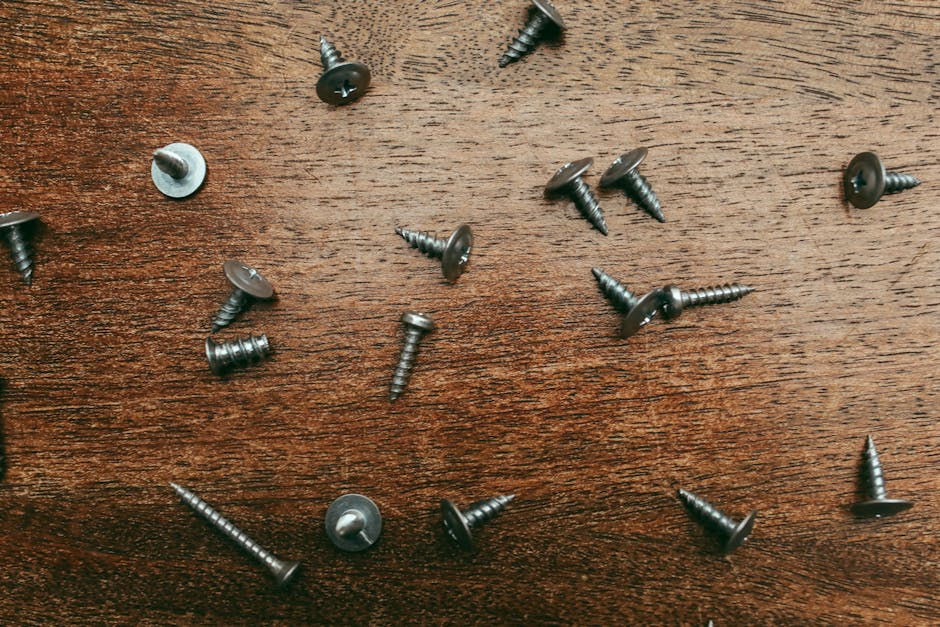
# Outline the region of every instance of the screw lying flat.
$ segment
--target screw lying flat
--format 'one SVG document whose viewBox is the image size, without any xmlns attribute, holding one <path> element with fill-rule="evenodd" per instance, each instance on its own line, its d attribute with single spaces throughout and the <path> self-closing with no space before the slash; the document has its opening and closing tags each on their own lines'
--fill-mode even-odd
<svg viewBox="0 0 940 627">
<path fill-rule="evenodd" d="M 274 292 L 273 287 L 261 274 L 251 267 L 236 261 L 226 261 L 223 265 L 223 270 L 233 289 L 230 295 L 220 308 L 212 324 L 213 333 L 230 324 L 238 314 L 248 309 L 254 300 L 266 300 L 272 298 Z"/>
<path fill-rule="evenodd" d="M 249 336 L 244 339 L 232 340 L 217 342 L 210 338 L 206 338 L 205 345 L 205 350 L 210 369 L 217 375 L 223 375 L 233 369 L 246 367 L 269 357 L 271 352 L 267 336 L 263 334 L 259 336 Z"/>
<path fill-rule="evenodd" d="M 420 342 L 425 335 L 435 329 L 435 325 L 430 316 L 416 312 L 407 312 L 400 317 L 405 329 L 404 344 L 391 382 L 389 399 L 392 403 L 402 394 L 408 383 Z"/>
<path fill-rule="evenodd" d="M 442 499 L 440 503 L 444 526 L 449 536 L 463 548 L 469 550 L 474 547 L 472 529 L 479 527 L 495 517 L 503 511 L 508 503 L 514 499 L 516 495 L 499 496 L 472 504 L 467 509 L 462 511 L 448 499 Z"/>
<path fill-rule="evenodd" d="M 660 311 L 665 294 L 662 289 L 657 289 L 646 294 L 637 300 L 635 304 L 621 320 L 620 338 L 626 339 L 637 333 L 640 329 L 648 324 Z"/>
<path fill-rule="evenodd" d="M 584 217 L 598 230 L 606 236 L 608 232 L 608 228 L 604 219 L 603 213 L 596 198 L 582 178 L 582 174 L 588 170 L 593 163 L 593 158 L 585 158 L 564 165 L 554 174 L 545 187 L 545 194 L 549 196 L 557 194 L 565 195 L 571 198 Z"/>
<path fill-rule="evenodd" d="M 316 89 L 318 97 L 325 103 L 338 106 L 343 105 L 358 99 L 364 95 L 371 81 L 371 74 L 369 68 L 362 63 L 345 61 L 334 46 L 321 36 L 320 41 L 320 53 L 322 65 L 325 70 L 317 82 Z"/>
<path fill-rule="evenodd" d="M 751 287 L 735 283 L 703 288 L 688 291 L 681 290 L 673 284 L 663 287 L 664 299 L 661 309 L 664 319 L 673 319 L 680 316 L 685 307 L 729 303 L 740 299 L 754 291 Z"/>
<path fill-rule="evenodd" d="M 172 143 L 154 152 L 151 168 L 152 180 L 160 192 L 169 197 L 176 198 L 181 198 L 191 195 L 201 187 L 206 175 L 206 163 L 200 152 L 192 145 L 185 143 Z"/>
<path fill-rule="evenodd" d="M 920 185 L 921 181 L 915 177 L 907 174 L 887 171 L 881 159 L 874 152 L 864 152 L 857 155 L 850 161 L 843 174 L 843 184 L 846 198 L 854 207 L 862 209 L 869 208 L 878 202 L 882 195 L 897 193 Z"/>
<path fill-rule="evenodd" d="M 546 33 L 549 27 L 553 26 L 559 31 L 564 30 L 565 26 L 562 18 L 549 0 L 532 0 L 532 15 L 500 59 L 498 65 L 502 68 L 516 61 L 533 50 Z"/>
<path fill-rule="evenodd" d="M 856 516 L 868 518 L 873 517 L 879 518 L 893 515 L 909 509 L 914 506 L 912 502 L 904 500 L 887 498 L 887 494 L 884 481 L 882 466 L 872 438 L 869 434 L 866 441 L 866 445 L 863 455 L 863 468 L 866 484 L 868 500 L 853 504 L 852 511 Z"/>
<path fill-rule="evenodd" d="M 27 285 L 32 284 L 34 266 L 32 259 L 32 252 L 29 245 L 24 236 L 25 227 L 39 218 L 38 213 L 27 211 L 14 211 L 0 214 L 0 234 L 8 245 L 14 265 Z"/>
<path fill-rule="evenodd" d="M 594 267 L 592 271 L 604 296 L 622 313 L 627 313 L 638 303 L 639 299 L 624 286 L 602 270 L 602 269 Z"/>
<path fill-rule="evenodd" d="M 464 223 L 456 229 L 448 238 L 438 238 L 426 232 L 413 231 L 397 227 L 396 232 L 414 248 L 431 257 L 441 259 L 442 271 L 447 281 L 454 283 L 465 270 L 468 263 L 473 244 L 473 236 L 471 228 Z"/>
<path fill-rule="evenodd" d="M 327 535 L 333 544 L 338 548 L 345 551 L 356 552 L 364 550 L 374 545 L 382 532 L 382 517 L 376 504 L 370 498 L 357 494 L 346 494 L 336 499 L 329 507 L 326 514 L 325 527 Z"/>
<path fill-rule="evenodd" d="M 722 549 L 724 554 L 729 554 L 741 545 L 748 537 L 752 531 L 755 522 L 756 512 L 751 512 L 743 521 L 737 522 L 715 508 L 705 500 L 683 489 L 678 489 L 678 495 L 689 511 L 699 522 L 719 533 L 722 537 Z"/>
<path fill-rule="evenodd" d="M 622 187 L 638 206 L 662 223 L 666 221 L 662 211 L 660 202 L 646 178 L 638 172 L 638 167 L 647 155 L 647 149 L 639 148 L 626 153 L 617 158 L 603 175 L 600 180 L 600 187 Z"/>
<path fill-rule="evenodd" d="M 171 481 L 170 485 L 183 501 L 196 513 L 268 568 L 278 585 L 283 587 L 289 584 L 298 573 L 301 565 L 299 561 L 285 561 L 280 559 L 260 546 L 202 499 L 189 490 Z"/>
</svg>

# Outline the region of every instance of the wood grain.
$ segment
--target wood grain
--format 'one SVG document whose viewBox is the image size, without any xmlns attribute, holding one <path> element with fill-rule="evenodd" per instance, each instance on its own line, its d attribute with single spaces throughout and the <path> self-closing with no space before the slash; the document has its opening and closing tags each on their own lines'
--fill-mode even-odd
<svg viewBox="0 0 940 627">
<path fill-rule="evenodd" d="M 495 62 L 525 18 L 525 2 L 107 2 L 6 0 L 0 11 L 0 208 L 40 211 L 34 287 L 26 289 L 9 270 L 0 289 L 0 406 L 6 473 L 0 482 L 0 616 L 5 623 L 442 623 L 927 624 L 940 622 L 937 513 L 940 503 L 937 355 L 940 307 L 938 88 L 940 5 L 868 1 L 558 2 L 569 27 L 563 39 L 500 71 Z M 211 317 L 227 292 L 220 264 L 231 257 L 252 263 L 275 284 L 278 301 L 255 307 L 222 335 L 266 332 L 277 358 L 222 381 L 210 374 L 200 350 Z M 599 195 L 612 234 L 593 231 L 568 202 L 543 198 L 542 187 L 556 167 L 573 158 L 594 156 L 590 185 L 620 152 L 640 144 L 651 149 L 643 170 L 658 193 L 669 223 L 658 225 L 616 191 Z M 615 338 L 619 318 L 595 287 L 590 268 L 598 265 L 639 292 L 671 282 L 694 288 L 735 280 L 758 288 L 743 301 L 654 324 L 628 343 Z M 170 480 L 190 486 L 273 552 L 305 562 L 305 573 L 289 592 L 274 591 L 262 572 L 175 500 Z M 860 212 L 841 201 L 840 170 L 856 152 L 870 149 L 926 183 Z M 321 522 L 331 500 L 351 490 L 372 496 L 386 517 L 382 540 L 365 555 L 342 555 L 327 542 Z M 470 270 L 453 286 L 394 234 L 394 226 L 447 231 L 463 221 L 472 224 L 478 241 Z M 149 153 L 170 141 L 190 141 L 205 154 L 211 174 L 200 194 L 177 203 L 161 197 L 149 180 Z M 374 83 L 366 98 L 334 110 L 314 97 L 320 34 L 373 69 Z M 856 521 L 849 516 L 865 434 L 879 445 L 891 494 L 916 501 L 914 510 L 885 521 Z M 511 491 L 519 496 L 505 515 L 480 532 L 480 551 L 464 555 L 443 539 L 436 504 L 442 496 L 464 503 Z M 673 494 L 682 485 L 736 516 L 757 509 L 757 529 L 747 545 L 727 559 L 681 508 Z M 386 391 L 402 337 L 398 317 L 406 308 L 428 311 L 440 328 L 427 338 L 408 392 L 392 406 Z"/>
</svg>

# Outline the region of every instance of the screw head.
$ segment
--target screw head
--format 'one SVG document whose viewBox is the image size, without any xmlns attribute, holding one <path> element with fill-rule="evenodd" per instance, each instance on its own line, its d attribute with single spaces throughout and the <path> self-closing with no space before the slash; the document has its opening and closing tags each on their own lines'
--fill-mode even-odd
<svg viewBox="0 0 940 627">
<path fill-rule="evenodd" d="M 668 285 L 662 288 L 663 294 L 663 300 L 661 306 L 661 311 L 663 318 L 667 320 L 676 318 L 680 316 L 683 310 L 683 302 L 680 288 L 674 285 Z"/>
<path fill-rule="evenodd" d="M 446 242 L 442 258 L 442 270 L 445 277 L 450 283 L 456 281 L 466 268 L 473 245 L 473 235 L 470 225 L 463 224 L 452 233 Z"/>
<path fill-rule="evenodd" d="M 226 276 L 233 286 L 255 298 L 264 300 L 272 297 L 274 292 L 273 287 L 263 276 L 254 269 L 237 261 L 226 261 L 223 265 L 223 269 Z"/>
<path fill-rule="evenodd" d="M 354 62 L 344 62 L 323 73 L 317 82 L 316 89 L 318 97 L 324 102 L 335 106 L 343 105 L 358 99 L 364 95 L 371 81 L 371 74 L 369 68 L 362 63 Z"/>
<path fill-rule="evenodd" d="M 435 325 L 431 317 L 425 314 L 417 312 L 407 312 L 402 315 L 401 320 L 405 325 L 415 327 L 416 327 L 426 332 L 434 331 Z"/>
<path fill-rule="evenodd" d="M 732 534 L 728 537 L 723 546 L 723 553 L 728 554 L 741 546 L 751 533 L 755 524 L 756 512 L 751 512 L 747 517 L 740 521 Z"/>
<path fill-rule="evenodd" d="M 200 152 L 192 145 L 185 143 L 172 143 L 162 149 L 175 153 L 186 161 L 189 167 L 187 175 L 179 179 L 174 178 L 160 169 L 156 162 L 152 160 L 151 169 L 152 180 L 160 192 L 169 197 L 176 198 L 181 198 L 191 195 L 201 187 L 206 175 L 206 163 Z"/>
<path fill-rule="evenodd" d="M 641 298 L 633 308 L 623 317 L 620 336 L 625 339 L 630 337 L 651 321 L 659 311 L 663 300 L 663 289 L 658 289 L 648 293 Z"/>
<path fill-rule="evenodd" d="M 39 213 L 28 211 L 13 211 L 1 214 L 0 215 L 0 228 L 5 228 L 29 222 L 39 218 Z"/>
<path fill-rule="evenodd" d="M 473 543 L 472 532 L 465 518 L 457 506 L 448 499 L 442 499 L 440 503 L 444 526 L 449 535 L 464 549 L 473 549 Z"/>
<path fill-rule="evenodd" d="M 602 176 L 599 183 L 603 187 L 609 187 L 617 185 L 628 173 L 636 169 L 648 154 L 647 148 L 638 148 L 623 154 L 615 160 Z"/>
<path fill-rule="evenodd" d="M 365 496 L 357 494 L 346 494 L 336 499 L 327 510 L 325 521 L 325 527 L 327 535 L 333 544 L 341 550 L 352 552 L 358 552 L 373 546 L 381 534 L 382 528 L 382 519 L 379 509 L 373 501 Z M 352 516 L 344 519 L 348 515 L 355 515 L 361 526 L 357 525 L 345 534 L 344 531 L 347 521 L 353 521 Z"/>
<path fill-rule="evenodd" d="M 898 499 L 874 499 L 853 504 L 851 510 L 856 516 L 864 518 L 876 518 L 887 517 L 907 510 L 913 507 L 913 503 L 909 501 Z"/>
<path fill-rule="evenodd" d="M 567 163 L 558 169 L 546 185 L 545 190 L 545 194 L 553 194 L 560 191 L 569 185 L 590 168 L 593 163 L 593 159 L 589 157 L 572 162 Z"/>
<path fill-rule="evenodd" d="M 558 28 L 563 30 L 565 27 L 563 19 L 556 9 L 549 0 L 532 0 L 534 7 L 548 17 Z"/>
<path fill-rule="evenodd" d="M 215 350 L 219 344 L 210 337 L 207 337 L 205 341 L 205 351 L 210 370 L 217 375 L 221 375 L 226 371 L 222 368 L 220 360 L 216 359 Z"/>
<path fill-rule="evenodd" d="M 855 156 L 844 170 L 843 181 L 846 199 L 854 206 L 861 209 L 868 208 L 876 204 L 884 192 L 886 181 L 886 172 L 883 162 L 874 152 L 864 152 Z"/>
<path fill-rule="evenodd" d="M 291 582 L 300 571 L 301 562 L 297 561 L 292 561 L 279 563 L 273 571 L 276 583 L 278 587 L 285 587 L 291 583 Z"/>
</svg>

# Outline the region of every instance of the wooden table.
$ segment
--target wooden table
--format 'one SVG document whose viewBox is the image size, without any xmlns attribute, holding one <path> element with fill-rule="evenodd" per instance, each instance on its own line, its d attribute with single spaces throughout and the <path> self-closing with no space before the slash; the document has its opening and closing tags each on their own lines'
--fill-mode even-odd
<svg viewBox="0 0 940 627">
<path fill-rule="evenodd" d="M 0 199 L 3 209 L 40 211 L 34 286 L 26 289 L 10 268 L 0 285 L 0 366 L 6 474 L 0 482 L 0 615 L 3 623 L 297 623 L 706 623 L 936 623 L 940 621 L 938 368 L 940 135 L 938 131 L 940 6 L 936 3 L 558 0 L 569 31 L 505 70 L 495 62 L 525 19 L 526 1 L 114 2 L 6 0 L 0 8 Z M 231 257 L 253 264 L 275 284 L 278 300 L 255 308 L 219 336 L 267 332 L 277 358 L 223 380 L 209 373 L 202 348 L 210 318 L 228 292 L 220 264 Z M 650 148 L 644 168 L 669 221 L 661 226 L 616 191 L 600 194 L 611 235 L 594 232 L 569 201 L 543 198 L 544 182 L 565 161 L 592 155 L 591 187 L 616 155 L 636 145 Z M 692 288 L 740 280 L 757 290 L 739 303 L 687 311 L 676 322 L 656 322 L 628 342 L 616 338 L 619 316 L 597 291 L 590 268 L 598 265 L 640 293 L 670 282 Z M 305 572 L 290 590 L 276 591 L 260 569 L 178 502 L 167 482 L 188 485 L 278 555 L 304 560 Z M 381 506 L 386 528 L 378 545 L 364 554 L 340 554 L 325 538 L 322 519 L 330 502 L 347 491 L 368 494 Z M 854 153 L 875 149 L 892 168 L 917 175 L 925 185 L 858 211 L 842 202 L 841 171 Z M 332 109 L 315 98 L 320 34 L 373 69 L 373 87 L 356 105 Z M 181 202 L 162 198 L 149 179 L 150 153 L 173 140 L 194 143 L 205 154 L 211 174 L 200 193 Z M 470 269 L 455 286 L 393 233 L 396 225 L 446 232 L 467 221 L 478 238 Z M 859 493 L 858 468 L 866 434 L 876 437 L 891 494 L 917 502 L 911 511 L 884 521 L 855 521 L 847 509 Z M 519 495 L 506 512 L 479 532 L 479 551 L 466 555 L 446 541 L 440 527 L 439 498 L 465 503 L 505 492 Z M 734 517 L 758 510 L 756 531 L 745 546 L 727 558 L 676 501 L 679 486 L 698 492 Z M 425 340 L 409 390 L 393 405 L 386 391 L 401 344 L 400 314 L 409 308 L 432 313 L 440 328 Z"/>
</svg>

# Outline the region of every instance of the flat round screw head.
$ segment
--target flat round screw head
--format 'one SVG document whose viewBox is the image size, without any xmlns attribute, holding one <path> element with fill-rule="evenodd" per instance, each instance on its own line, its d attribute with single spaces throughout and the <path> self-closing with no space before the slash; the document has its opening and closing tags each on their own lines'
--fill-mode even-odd
<svg viewBox="0 0 940 627">
<path fill-rule="evenodd" d="M 39 218 L 39 213 L 28 211 L 14 211 L 11 212 L 0 214 L 0 228 L 4 228 L 26 223 L 35 220 Z"/>
<path fill-rule="evenodd" d="M 856 503 L 851 506 L 851 510 L 856 516 L 866 518 L 876 518 L 887 517 L 907 510 L 913 507 L 913 503 L 909 501 L 898 499 L 873 499 L 864 502 Z"/>
<path fill-rule="evenodd" d="M 732 534 L 728 537 L 723 546 L 723 551 L 726 555 L 732 552 L 737 548 L 740 547 L 752 532 L 756 517 L 756 512 L 752 512 L 745 518 L 739 522 Z"/>
<path fill-rule="evenodd" d="M 556 9 L 549 0 L 532 0 L 533 5 L 541 12 L 547 16 L 558 28 L 563 30 L 565 27 L 563 19 Z"/>
<path fill-rule="evenodd" d="M 442 258 L 442 271 L 446 279 L 450 282 L 456 281 L 466 268 L 468 263 L 473 244 L 473 235 L 470 226 L 464 224 L 452 233 L 446 242 Z"/>
<path fill-rule="evenodd" d="M 180 178 L 176 178 L 161 169 L 156 160 L 152 161 L 151 170 L 152 180 L 160 192 L 169 197 L 176 198 L 181 198 L 191 195 L 199 189 L 206 177 L 206 163 L 202 155 L 194 146 L 184 143 L 172 143 L 159 150 L 170 152 L 184 160 L 188 167 L 187 173 Z"/>
<path fill-rule="evenodd" d="M 625 339 L 630 337 L 651 321 L 660 310 L 663 300 L 663 289 L 658 289 L 644 295 L 630 311 L 623 317 L 621 327 L 621 338 Z"/>
<path fill-rule="evenodd" d="M 401 320 L 405 325 L 417 327 L 427 332 L 433 331 L 435 329 L 435 325 L 432 319 L 425 314 L 417 312 L 407 312 L 402 315 Z"/>
<path fill-rule="evenodd" d="M 365 93 L 371 81 L 371 74 L 369 68 L 362 63 L 354 62 L 343 62 L 324 72 L 318 80 L 316 87 L 318 97 L 326 103 L 337 106 L 346 104 L 362 97 Z"/>
<path fill-rule="evenodd" d="M 350 552 L 357 552 L 362 551 L 374 545 L 381 534 L 382 528 L 382 518 L 379 510 L 375 503 L 367 497 L 357 494 L 347 494 L 338 498 L 331 504 L 326 513 L 325 526 L 327 535 L 333 544 L 339 549 Z"/>
<path fill-rule="evenodd" d="M 251 267 L 236 261 L 226 261 L 223 265 L 223 269 L 226 276 L 233 286 L 255 298 L 264 300 L 272 297 L 274 292 L 273 287 L 261 274 Z"/>
<path fill-rule="evenodd" d="M 599 183 L 601 187 L 609 187 L 618 185 L 621 180 L 629 173 L 635 170 L 645 158 L 648 153 L 647 148 L 638 148 L 623 154 L 615 160 L 602 176 Z"/>
<path fill-rule="evenodd" d="M 225 371 L 221 366 L 219 360 L 214 359 L 214 350 L 217 345 L 217 343 L 208 336 L 205 341 L 205 352 L 211 371 L 217 375 L 222 375 Z"/>
<path fill-rule="evenodd" d="M 559 192 L 568 186 L 590 168 L 593 163 L 593 159 L 589 157 L 583 159 L 568 163 L 559 168 L 546 185 L 545 189 L 545 193 L 549 195 Z"/>
<path fill-rule="evenodd" d="M 291 562 L 287 562 L 280 566 L 274 574 L 276 585 L 281 588 L 288 586 L 299 572 L 302 563 L 298 561 L 293 561 Z"/>
<path fill-rule="evenodd" d="M 473 541 L 472 532 L 466 519 L 456 505 L 447 499 L 442 499 L 440 503 L 441 510 L 445 528 L 449 535 L 464 549 L 469 549 L 473 548 Z"/>
<path fill-rule="evenodd" d="M 844 170 L 843 181 L 846 199 L 854 206 L 861 209 L 869 208 L 878 202 L 884 192 L 886 184 L 886 170 L 880 158 L 874 152 L 864 152 L 855 156 Z"/>
<path fill-rule="evenodd" d="M 674 285 L 668 285 L 662 288 L 663 294 L 663 299 L 661 307 L 661 311 L 663 318 L 667 320 L 674 319 L 680 316 L 684 307 L 680 288 Z"/>
</svg>

